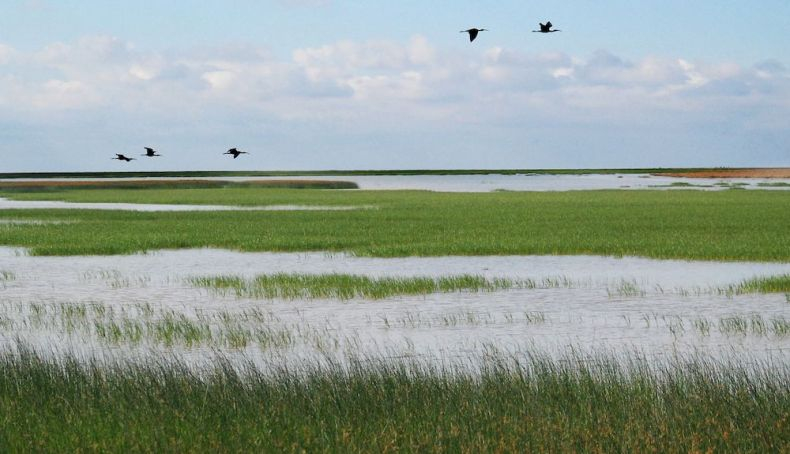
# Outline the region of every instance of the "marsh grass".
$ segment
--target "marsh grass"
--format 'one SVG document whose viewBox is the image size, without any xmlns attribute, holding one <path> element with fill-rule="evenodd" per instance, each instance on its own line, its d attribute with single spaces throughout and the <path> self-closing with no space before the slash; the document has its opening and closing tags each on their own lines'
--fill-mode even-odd
<svg viewBox="0 0 790 454">
<path fill-rule="evenodd" d="M 691 296 L 722 295 L 730 297 L 747 294 L 758 293 L 764 294 L 779 293 L 784 293 L 789 303 L 790 301 L 790 280 L 790 274 L 784 274 L 775 276 L 757 277 L 744 280 L 739 283 L 725 286 L 697 286 L 689 288 L 683 287 L 676 287 L 670 290 L 656 284 L 653 289 L 656 294 L 665 295 Z M 649 293 L 634 280 L 621 279 L 619 282 L 607 284 L 606 289 L 607 294 L 610 298 L 617 297 L 645 297 Z"/>
<path fill-rule="evenodd" d="M 487 292 L 517 288 L 534 285 L 534 281 L 521 281 L 501 278 L 490 279 L 477 275 L 462 275 L 438 277 L 370 277 L 361 275 L 339 274 L 298 274 L 279 273 L 270 275 L 260 275 L 250 279 L 234 276 L 204 277 L 192 277 L 187 280 L 194 286 L 209 289 L 220 294 L 232 294 L 238 297 L 268 299 L 280 298 L 289 300 L 306 299 L 334 299 L 347 300 L 356 298 L 377 299 L 407 295 L 425 295 L 433 293 L 470 292 Z"/>
<path fill-rule="evenodd" d="M 765 277 L 758 277 L 746 280 L 737 285 L 732 288 L 732 291 L 739 294 L 742 293 L 785 293 L 790 292 L 790 274 L 785 274 L 783 275 Z"/>
<path fill-rule="evenodd" d="M 16 275 L 14 272 L 7 270 L 0 270 L 0 289 L 7 288 L 8 283 L 12 281 L 16 280 Z"/>
<path fill-rule="evenodd" d="M 770 335 L 780 338 L 787 337 L 790 333 L 790 321 L 783 317 L 775 316 L 767 319 L 757 313 L 750 316 L 732 316 L 719 319 L 719 330 L 722 334 L 729 335 L 738 335 L 745 336 L 749 334 L 760 337 Z"/>
<path fill-rule="evenodd" d="M 248 251 L 329 251 L 381 257 L 461 255 L 521 255 L 578 254 L 690 259 L 790 261 L 790 191 L 607 191 L 460 193 L 436 193 L 424 191 L 341 191 L 240 188 L 211 189 L 150 189 L 130 191 L 113 189 L 6 194 L 14 199 L 83 202 L 107 202 L 257 206 L 274 205 L 375 206 L 379 209 L 336 212 L 170 212 L 146 213 L 87 210 L 68 210 L 68 217 L 76 223 L 61 225 L 22 225 L 0 229 L 0 244 L 29 248 L 32 255 L 105 255 L 164 249 L 211 247 Z M 44 220 L 64 219 L 64 210 L 30 210 L 0 210 L 0 217 Z"/>
<path fill-rule="evenodd" d="M 248 309 L 232 313 L 224 311 L 207 314 L 199 310 L 189 314 L 165 308 L 155 308 L 147 303 L 128 306 L 116 306 L 99 303 L 5 303 L 0 310 L 0 326 L 7 334 L 18 335 L 23 331 L 42 332 L 67 336 L 85 342 L 96 342 L 100 345 L 118 346 L 123 345 L 136 346 L 140 345 L 187 348 L 205 347 L 239 349 L 254 345 L 263 350 L 278 349 L 292 346 L 298 342 L 309 342 L 315 333 L 307 329 L 300 330 L 282 323 L 273 313 L 255 309 Z"/>
<path fill-rule="evenodd" d="M 695 328 L 696 328 L 700 335 L 705 336 L 709 336 L 711 327 L 711 322 L 707 319 L 703 317 L 694 319 L 692 323 Z"/>
<path fill-rule="evenodd" d="M 648 293 L 643 289 L 642 289 L 636 281 L 632 279 L 630 280 L 622 279 L 613 288 L 607 287 L 606 292 L 610 298 L 617 297 L 644 297 Z"/>
<path fill-rule="evenodd" d="M 358 189 L 358 184 L 347 181 L 294 180 L 257 180 L 237 182 L 217 180 L 118 180 L 96 181 L 56 181 L 40 180 L 38 181 L 0 181 L 0 192 L 16 193 L 55 192 L 74 190 L 95 190 L 118 189 L 128 190 L 141 189 L 207 189 L 230 188 L 328 189 Z"/>
<path fill-rule="evenodd" d="M 536 356 L 509 358 L 493 353 L 476 373 L 444 369 L 417 361 L 393 361 L 380 358 L 357 358 L 342 366 L 336 363 L 304 366 L 298 370 L 278 368 L 263 370 L 249 364 L 237 365 L 219 355 L 207 369 L 197 371 L 172 358 L 151 358 L 142 363 L 83 360 L 67 356 L 56 360 L 23 347 L 0 354 L 0 443 L 6 452 L 46 451 L 51 452 L 101 451 L 256 452 L 302 451 L 359 452 L 407 451 L 412 452 L 787 452 L 789 445 L 790 380 L 786 363 L 754 370 L 745 366 L 690 360 L 652 369 L 637 361 L 627 363 L 603 357 L 572 357 L 559 361 Z"/>
</svg>

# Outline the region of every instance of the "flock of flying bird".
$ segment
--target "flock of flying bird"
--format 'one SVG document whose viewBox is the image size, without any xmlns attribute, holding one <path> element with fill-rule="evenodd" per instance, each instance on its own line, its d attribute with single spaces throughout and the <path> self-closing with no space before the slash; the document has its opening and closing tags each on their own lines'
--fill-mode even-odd
<svg viewBox="0 0 790 454">
<path fill-rule="evenodd" d="M 240 151 L 235 148 L 231 148 L 226 152 L 222 154 L 232 155 L 234 159 L 243 154 L 249 154 L 248 152 Z M 140 156 L 153 157 L 163 156 L 157 153 L 157 151 L 152 148 L 148 147 L 144 147 L 146 153 Z M 116 157 L 110 159 L 122 161 L 129 162 L 137 159 L 128 157 L 123 154 L 117 154 L 116 152 Z"/>
<path fill-rule="evenodd" d="M 532 32 L 543 33 L 549 33 L 560 32 L 561 30 L 556 29 L 552 30 L 553 25 L 549 20 L 544 24 L 539 22 L 540 30 L 532 30 Z M 482 28 L 470 28 L 472 29 L 464 30 L 460 31 L 460 33 L 468 33 L 469 35 L 470 42 L 475 40 L 479 32 L 489 30 Z"/>
<path fill-rule="evenodd" d="M 552 29 L 553 25 L 549 20 L 544 24 L 539 22 L 540 30 L 532 30 L 532 32 L 543 33 L 550 33 L 559 32 L 562 30 Z M 471 29 L 459 31 L 462 33 L 468 33 L 470 42 L 474 41 L 480 32 L 489 30 L 482 28 L 469 28 Z M 235 148 L 231 148 L 226 152 L 222 154 L 227 155 L 232 155 L 234 159 L 238 158 L 241 154 L 249 154 L 248 152 L 240 151 Z M 140 155 L 147 157 L 157 157 L 162 155 L 158 154 L 157 151 L 149 147 L 144 147 L 147 153 Z M 128 157 L 123 154 L 116 154 L 116 157 L 111 159 L 128 162 L 137 159 Z"/>
</svg>

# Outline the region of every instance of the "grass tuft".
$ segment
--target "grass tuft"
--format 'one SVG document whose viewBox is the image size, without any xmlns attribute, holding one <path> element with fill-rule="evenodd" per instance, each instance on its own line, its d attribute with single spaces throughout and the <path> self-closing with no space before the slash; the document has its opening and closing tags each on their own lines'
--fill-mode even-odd
<svg viewBox="0 0 790 454">
<path fill-rule="evenodd" d="M 522 282 L 506 279 L 490 279 L 476 275 L 460 275 L 435 278 L 427 277 L 388 277 L 374 278 L 360 275 L 340 274 L 295 274 L 280 273 L 269 275 L 262 275 L 249 279 L 233 276 L 205 277 L 194 277 L 187 280 L 193 285 L 212 290 L 222 294 L 231 293 L 238 297 L 271 299 L 278 298 L 293 300 L 300 299 L 318 299 L 323 298 L 347 300 L 355 298 L 378 299 L 404 295 L 421 295 L 436 293 L 495 291 L 525 286 Z"/>
<path fill-rule="evenodd" d="M 742 282 L 735 287 L 736 293 L 785 293 L 790 292 L 790 274 L 785 274 L 783 275 L 765 277 L 758 277 L 746 280 Z"/>
<path fill-rule="evenodd" d="M 562 361 L 536 357 L 513 359 L 492 356 L 477 373 L 440 369 L 430 364 L 369 358 L 350 360 L 347 365 L 330 364 L 294 370 L 276 369 L 263 371 L 250 364 L 234 364 L 218 355 L 207 370 L 197 371 L 174 359 L 151 358 L 141 363 L 86 361 L 69 356 L 59 359 L 22 348 L 0 354 L 0 443 L 8 452 L 151 451 L 206 452 L 221 451 L 444 452 L 682 452 L 788 452 L 789 442 L 790 375 L 786 365 L 754 371 L 737 365 L 723 365 L 700 360 L 671 364 L 656 370 L 635 362 L 629 366 L 607 358 L 570 358 Z"/>
</svg>

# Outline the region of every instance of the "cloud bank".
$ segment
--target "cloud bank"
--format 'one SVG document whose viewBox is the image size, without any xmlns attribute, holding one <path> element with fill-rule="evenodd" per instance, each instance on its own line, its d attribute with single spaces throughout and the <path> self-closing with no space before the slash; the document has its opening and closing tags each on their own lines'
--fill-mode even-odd
<svg viewBox="0 0 790 454">
<path fill-rule="evenodd" d="M 790 117 L 790 70 L 779 60 L 767 60 L 748 67 L 728 62 L 708 62 L 653 56 L 631 61 L 602 50 L 584 57 L 557 53 L 537 54 L 518 49 L 473 47 L 463 51 L 437 49 L 421 35 L 406 41 L 340 41 L 317 47 L 296 49 L 285 59 L 262 47 L 238 46 L 172 51 L 138 50 L 132 43 L 110 36 L 90 36 L 71 43 L 54 43 L 30 53 L 0 43 L 0 119 L 5 130 L 13 130 L 19 139 L 0 144 L 5 149 L 35 147 L 57 165 L 71 166 L 56 159 L 70 147 L 81 145 L 97 156 L 108 151 L 103 146 L 123 147 L 126 141 L 158 139 L 175 144 L 185 138 L 196 155 L 234 136 L 278 156 L 267 162 L 288 168 L 421 167 L 579 167 L 677 165 L 790 165 L 790 136 L 785 120 Z M 16 170 L 28 164 L 8 160 L 0 170 Z M 57 136 L 31 139 L 33 129 Z M 194 165 L 205 166 L 210 162 L 195 158 Z"/>
</svg>

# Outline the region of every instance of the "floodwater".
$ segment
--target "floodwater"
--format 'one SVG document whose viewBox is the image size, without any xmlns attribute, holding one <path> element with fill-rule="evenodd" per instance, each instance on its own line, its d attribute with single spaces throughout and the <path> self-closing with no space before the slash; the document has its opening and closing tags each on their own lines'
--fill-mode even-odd
<svg viewBox="0 0 790 454">
<path fill-rule="evenodd" d="M 357 183 L 360 189 L 369 190 L 425 190 L 443 192 L 539 191 L 601 190 L 608 189 L 679 189 L 722 190 L 734 187 L 749 189 L 790 190 L 790 179 L 734 178 L 684 178 L 657 176 L 646 174 L 596 174 L 574 175 L 519 174 L 515 175 L 488 174 L 486 175 L 380 175 L 358 176 L 353 175 L 292 177 L 220 177 L 198 178 L 149 178 L 155 180 L 203 179 L 208 180 L 241 181 L 262 180 L 291 180 L 298 178 L 333 181 L 351 181 Z M 117 181 L 125 179 L 54 179 L 51 181 Z"/>
<path fill-rule="evenodd" d="M 103 210 L 115 210 L 149 212 L 192 211 L 345 211 L 371 208 L 366 206 L 331 206 L 309 205 L 281 205 L 247 206 L 203 205 L 175 204 L 147 204 L 125 203 L 79 203 L 56 201 L 17 201 L 0 198 L 0 210 L 5 209 L 80 209 Z"/>
<path fill-rule="evenodd" d="M 600 174 L 566 175 L 524 174 L 511 175 L 489 174 L 487 175 L 432 175 L 354 176 L 320 177 L 320 179 L 354 181 L 360 189 L 373 190 L 395 190 L 399 189 L 436 191 L 441 192 L 543 191 L 598 190 L 614 189 L 685 189 L 718 190 L 727 189 L 734 185 L 746 189 L 790 189 L 790 179 L 708 179 L 665 177 L 646 174 Z M 776 185 L 785 182 L 788 186 Z"/>
<path fill-rule="evenodd" d="M 516 353 L 529 352 L 560 356 L 572 351 L 635 353 L 654 359 L 694 355 L 746 362 L 767 360 L 786 364 L 790 357 L 790 296 L 782 294 L 732 295 L 725 289 L 748 278 L 790 273 L 790 263 L 734 263 L 581 256 L 525 256 L 369 258 L 341 254 L 247 253 L 209 249 L 166 251 L 124 256 L 30 257 L 21 249 L 0 248 L 0 341 L 7 345 L 22 341 L 45 348 L 94 354 L 140 354 L 175 351 L 192 358 L 203 358 L 216 351 L 248 358 L 277 358 L 285 362 L 310 358 L 342 358 L 349 354 L 423 359 L 440 362 L 476 357 L 493 348 Z M 192 286 L 189 277 L 229 275 L 243 277 L 279 273 L 344 273 L 374 276 L 440 276 L 468 274 L 535 281 L 535 287 L 491 292 L 465 292 L 395 297 L 379 300 L 295 300 L 242 298 Z M 97 333 L 97 326 L 107 322 L 107 312 L 118 327 L 137 317 L 152 320 L 169 315 L 208 322 L 215 329 L 213 339 L 189 345 L 177 342 L 169 346 L 152 337 L 134 341 L 121 337 L 111 342 Z M 236 346 L 221 342 L 230 326 L 283 334 L 289 339 L 278 344 L 254 339 Z M 83 324 L 75 323 L 65 308 L 87 308 Z"/>
</svg>

